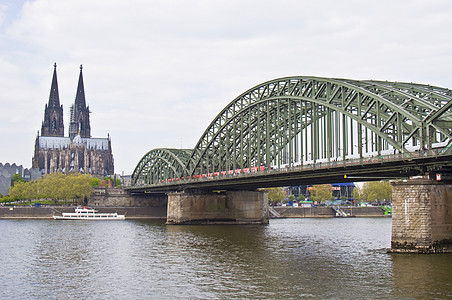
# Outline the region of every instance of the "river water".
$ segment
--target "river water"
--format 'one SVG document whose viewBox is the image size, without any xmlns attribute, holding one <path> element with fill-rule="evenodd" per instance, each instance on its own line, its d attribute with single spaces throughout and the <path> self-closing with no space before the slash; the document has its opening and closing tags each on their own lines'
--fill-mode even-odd
<svg viewBox="0 0 452 300">
<path fill-rule="evenodd" d="M 65 221 L 43 220 L 0 220 L 0 299 L 251 299 L 444 299 L 452 297 L 452 254 L 425 255 L 389 254 L 391 227 L 391 218 L 329 218 L 325 219 L 285 219 L 271 220 L 267 226 L 236 226 L 232 225 L 186 226 L 165 225 L 163 221 Z"/>
</svg>

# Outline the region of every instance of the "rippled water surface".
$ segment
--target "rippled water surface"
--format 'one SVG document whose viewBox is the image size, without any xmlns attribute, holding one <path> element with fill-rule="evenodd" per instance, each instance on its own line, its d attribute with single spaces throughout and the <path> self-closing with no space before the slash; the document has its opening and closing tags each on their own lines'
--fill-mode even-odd
<svg viewBox="0 0 452 300">
<path fill-rule="evenodd" d="M 0 220 L 0 299 L 241 299 L 383 299 L 443 299 L 452 297 L 452 255 L 398 255 L 385 253 L 390 246 L 391 218 L 333 218 L 329 219 L 293 219 L 271 220 L 268 226 L 170 226 L 161 221 L 66 221 L 40 220 Z"/>
</svg>

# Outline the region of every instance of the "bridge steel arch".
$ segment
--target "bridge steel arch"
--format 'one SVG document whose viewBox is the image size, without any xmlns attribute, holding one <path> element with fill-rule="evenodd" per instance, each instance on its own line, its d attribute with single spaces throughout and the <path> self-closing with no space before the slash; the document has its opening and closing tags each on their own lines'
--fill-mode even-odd
<svg viewBox="0 0 452 300">
<path fill-rule="evenodd" d="M 188 175 L 188 170 L 185 168 L 193 150 L 181 149 L 166 149 L 162 148 L 160 149 L 154 149 L 150 151 L 143 156 L 133 172 L 132 179 L 132 185 L 140 185 L 153 184 L 164 181 L 170 178 L 179 178 Z"/>
<path fill-rule="evenodd" d="M 277 79 L 266 82 L 249 89 L 231 102 L 220 112 L 205 131 L 192 151 L 183 151 L 183 155 L 179 160 L 160 159 L 167 164 L 175 163 L 175 166 L 160 167 L 155 169 L 143 161 L 151 159 L 146 154 L 140 162 L 134 172 L 132 178 L 146 178 L 146 183 L 157 183 L 153 178 L 164 180 L 165 174 L 162 170 L 180 170 L 167 173 L 172 175 L 185 174 L 190 175 L 240 169 L 263 165 L 275 167 L 299 165 L 337 160 L 345 160 L 350 157 L 361 158 L 367 155 L 380 155 L 386 153 L 405 153 L 420 149 L 428 149 L 439 143 L 450 146 L 452 139 L 452 90 L 420 84 L 379 81 L 365 81 L 298 76 Z M 152 155 L 163 155 L 160 151 Z M 176 156 L 182 153 L 170 152 Z M 156 170 L 157 174 L 148 174 Z M 143 163 L 148 167 L 140 167 Z"/>
</svg>

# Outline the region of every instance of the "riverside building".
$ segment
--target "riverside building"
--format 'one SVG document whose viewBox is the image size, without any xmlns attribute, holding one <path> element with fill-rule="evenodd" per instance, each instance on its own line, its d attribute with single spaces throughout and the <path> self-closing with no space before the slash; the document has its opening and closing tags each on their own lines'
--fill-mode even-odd
<svg viewBox="0 0 452 300">
<path fill-rule="evenodd" d="M 70 110 L 69 137 L 64 137 L 63 107 L 60 103 L 56 69 L 55 63 L 49 99 L 44 110 L 44 118 L 41 128 L 41 134 L 38 132 L 35 143 L 34 156 L 32 160 L 32 167 L 39 169 L 42 174 L 46 174 L 60 172 L 64 173 L 73 172 L 89 173 L 93 175 L 102 176 L 110 175 L 114 174 L 114 164 L 111 146 L 111 140 L 109 135 L 105 138 L 91 138 L 90 113 L 89 108 L 86 104 L 82 70 L 82 66 L 80 66 L 80 72 L 75 101 Z"/>
<path fill-rule="evenodd" d="M 8 195 L 11 184 L 11 180 L 14 175 L 18 174 L 26 181 L 36 180 L 38 178 L 42 176 L 38 169 L 29 169 L 25 168 L 21 165 L 16 165 L 15 163 L 11 164 L 7 163 L 4 164 L 0 162 L 0 195 Z"/>
</svg>

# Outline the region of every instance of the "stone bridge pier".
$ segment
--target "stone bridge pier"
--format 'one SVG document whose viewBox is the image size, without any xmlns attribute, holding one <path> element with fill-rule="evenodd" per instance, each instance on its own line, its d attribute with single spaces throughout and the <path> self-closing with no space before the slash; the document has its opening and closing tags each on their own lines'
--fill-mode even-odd
<svg viewBox="0 0 452 300">
<path fill-rule="evenodd" d="M 218 193 L 213 192 L 193 191 L 182 191 L 168 194 L 167 224 L 269 224 L 268 207 L 268 193 L 261 191 L 230 191 Z"/>
<path fill-rule="evenodd" d="M 425 179 L 413 179 L 393 182 L 393 203 L 391 252 L 414 253 L 435 253 L 452 252 L 452 184 L 447 184 L 440 181 Z"/>
</svg>

